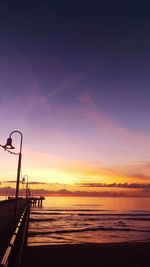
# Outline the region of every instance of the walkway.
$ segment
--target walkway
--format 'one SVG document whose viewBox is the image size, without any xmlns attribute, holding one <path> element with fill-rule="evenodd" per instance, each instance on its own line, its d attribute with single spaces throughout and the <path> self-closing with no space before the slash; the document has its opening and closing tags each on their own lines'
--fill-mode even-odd
<svg viewBox="0 0 150 267">
<path fill-rule="evenodd" d="M 0 260 L 1 260 L 4 253 L 8 244 L 9 240 L 10 239 L 15 226 L 14 223 L 14 207 L 15 203 L 14 198 L 13 200 L 3 201 L 5 202 L 0 202 Z M 18 204 L 18 219 L 23 210 L 24 204 L 25 206 L 26 200 L 24 199 L 19 199 Z"/>
</svg>

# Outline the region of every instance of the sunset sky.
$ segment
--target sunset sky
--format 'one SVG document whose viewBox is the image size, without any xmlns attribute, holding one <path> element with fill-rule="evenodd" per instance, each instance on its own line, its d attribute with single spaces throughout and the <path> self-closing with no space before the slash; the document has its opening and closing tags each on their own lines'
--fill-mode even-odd
<svg viewBox="0 0 150 267">
<path fill-rule="evenodd" d="M 141 3 L 131 4 L 132 1 L 81 1 L 43 1 L 26 0 L 22 1 L 4 1 L 0 5 L 0 118 L 1 125 L 0 129 L 0 144 L 4 145 L 12 130 L 20 130 L 23 135 L 22 175 L 28 175 L 31 182 L 43 182 L 48 184 L 46 188 L 53 188 L 54 184 L 63 188 L 69 184 L 72 191 L 79 189 L 97 191 L 100 184 L 125 183 L 150 184 L 150 78 L 150 25 L 149 4 L 145 1 Z M 0 178 L 2 182 L 16 179 L 18 157 L 0 149 Z M 19 149 L 20 138 L 19 134 L 13 134 L 13 143 L 16 147 L 15 152 Z"/>
</svg>

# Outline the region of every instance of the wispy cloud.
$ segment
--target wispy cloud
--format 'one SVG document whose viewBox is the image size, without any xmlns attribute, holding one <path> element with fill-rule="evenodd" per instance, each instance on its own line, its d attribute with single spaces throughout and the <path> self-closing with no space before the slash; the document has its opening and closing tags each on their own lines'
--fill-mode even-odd
<svg viewBox="0 0 150 267">
<path fill-rule="evenodd" d="M 150 189 L 150 183 L 148 184 L 130 183 L 132 184 L 124 183 L 112 183 L 108 184 L 104 183 L 81 183 L 80 186 L 83 187 L 87 187 L 91 188 L 95 187 L 93 188 L 100 187 L 116 188 L 126 188 L 133 189 L 131 188 L 136 189 Z M 79 185 L 78 183 L 77 185 Z"/>
<path fill-rule="evenodd" d="M 95 123 L 95 127 L 101 129 L 99 130 L 104 129 L 107 131 L 109 131 L 125 141 L 129 142 L 130 143 L 138 143 L 139 141 L 141 142 L 148 143 L 150 140 L 147 136 L 141 134 L 127 128 L 120 124 L 119 124 L 116 122 L 111 118 L 107 116 L 101 111 L 99 109 L 101 108 L 97 106 L 97 105 L 90 93 L 87 91 L 79 96 L 78 99 L 82 106 L 82 109 L 84 106 L 84 113 L 87 118 L 91 121 Z"/>
<path fill-rule="evenodd" d="M 43 185 L 48 184 L 44 182 L 30 181 L 32 182 L 28 181 L 28 184 L 35 185 Z M 11 184 L 15 184 L 14 183 L 16 184 L 16 180 L 6 180 L 1 183 Z M 24 183 L 23 180 L 22 182 Z M 20 180 L 20 182 L 21 182 L 21 181 Z"/>
</svg>

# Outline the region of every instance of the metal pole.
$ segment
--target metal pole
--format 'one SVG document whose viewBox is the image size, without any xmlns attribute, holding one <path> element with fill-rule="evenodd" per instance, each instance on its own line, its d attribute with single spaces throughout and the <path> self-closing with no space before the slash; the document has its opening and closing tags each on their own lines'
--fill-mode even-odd
<svg viewBox="0 0 150 267">
<path fill-rule="evenodd" d="M 26 200 L 28 197 L 28 176 L 26 174 L 27 179 L 26 186 Z"/>
<path fill-rule="evenodd" d="M 16 188 L 15 200 L 14 215 L 15 221 L 17 217 L 18 205 L 19 188 L 20 177 L 21 167 L 22 151 L 22 144 L 23 136 L 21 132 L 16 130 L 14 131 L 10 134 L 10 139 L 13 133 L 19 133 L 21 135 L 20 148 L 19 156 L 18 161 L 17 177 Z"/>
<path fill-rule="evenodd" d="M 17 176 L 16 188 L 15 201 L 15 207 L 14 212 L 15 220 L 17 218 L 18 204 L 19 189 L 20 176 L 21 166 L 21 161 L 22 155 L 23 154 L 19 153 L 18 163 Z"/>
</svg>

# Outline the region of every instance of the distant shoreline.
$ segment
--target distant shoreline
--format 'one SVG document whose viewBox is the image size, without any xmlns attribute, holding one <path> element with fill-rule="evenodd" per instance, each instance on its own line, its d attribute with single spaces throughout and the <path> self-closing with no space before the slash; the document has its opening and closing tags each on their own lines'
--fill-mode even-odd
<svg viewBox="0 0 150 267">
<path fill-rule="evenodd" d="M 74 194 L 40 194 L 36 193 L 38 194 L 33 194 L 34 197 L 40 197 L 38 196 L 49 197 L 75 197 L 79 198 L 77 197 L 90 198 L 88 197 L 95 198 L 150 198 L 150 196 L 140 196 L 142 195 L 136 196 L 138 195 L 134 196 L 130 196 L 122 195 L 124 196 L 117 195 L 113 196 L 115 195 L 91 195 L 93 194 L 89 195 L 91 194 L 84 195 L 80 194 L 82 195 Z M 4 197 L 5 198 L 10 196 L 8 194 L 7 196 L 5 195 L 0 193 L 0 197 Z M 20 197 L 25 197 L 25 195 L 23 194 L 21 194 Z"/>
</svg>

